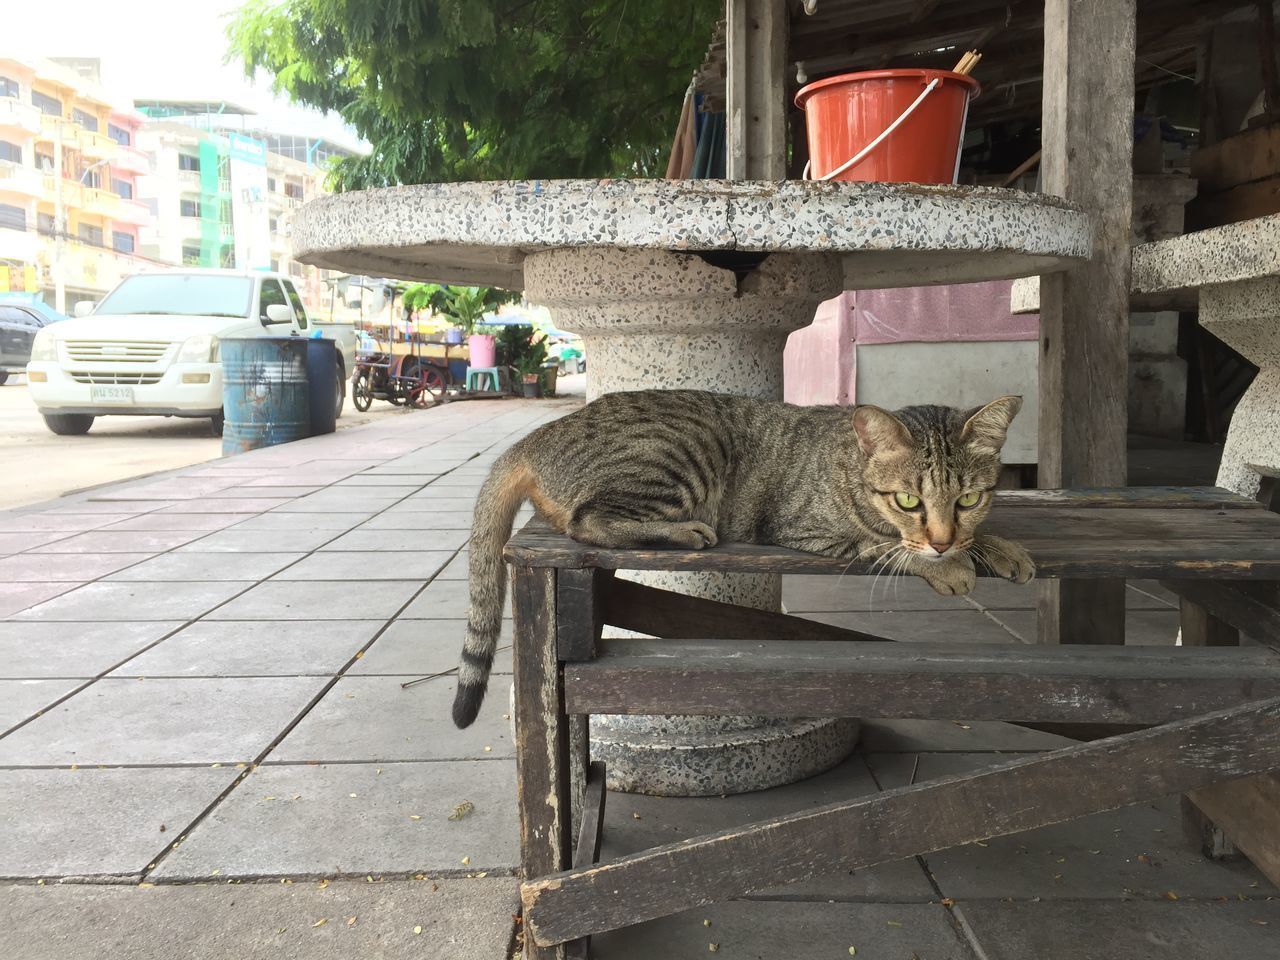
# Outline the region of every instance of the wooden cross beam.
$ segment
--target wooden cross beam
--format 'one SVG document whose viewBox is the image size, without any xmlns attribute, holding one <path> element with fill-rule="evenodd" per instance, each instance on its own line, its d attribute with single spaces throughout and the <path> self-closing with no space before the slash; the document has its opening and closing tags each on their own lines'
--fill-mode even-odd
<svg viewBox="0 0 1280 960">
<path fill-rule="evenodd" d="M 943 778 L 669 844 L 593 866 L 529 880 L 521 886 L 526 934 L 544 947 L 714 903 L 780 884 L 801 881 L 841 870 L 857 869 L 1067 820 L 1280 767 L 1280 697 L 1187 720 L 1005 763 L 972 773 Z"/>
</svg>

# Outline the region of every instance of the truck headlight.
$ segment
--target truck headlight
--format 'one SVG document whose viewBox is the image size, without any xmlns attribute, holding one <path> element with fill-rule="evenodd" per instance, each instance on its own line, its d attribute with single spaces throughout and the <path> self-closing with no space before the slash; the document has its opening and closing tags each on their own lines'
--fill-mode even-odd
<svg viewBox="0 0 1280 960">
<path fill-rule="evenodd" d="M 57 359 L 56 339 L 51 331 L 47 329 L 42 329 L 36 333 L 33 341 L 30 359 L 34 361 L 53 361 Z"/>
<path fill-rule="evenodd" d="M 183 344 L 177 356 L 177 362 L 216 362 L 219 358 L 219 341 L 216 336 L 206 335 L 199 335 L 187 339 Z"/>
</svg>

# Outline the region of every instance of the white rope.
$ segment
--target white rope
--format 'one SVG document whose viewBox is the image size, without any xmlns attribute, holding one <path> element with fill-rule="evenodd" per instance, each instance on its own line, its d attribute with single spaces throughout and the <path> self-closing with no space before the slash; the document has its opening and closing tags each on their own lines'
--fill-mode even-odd
<svg viewBox="0 0 1280 960">
<path fill-rule="evenodd" d="M 858 163 L 864 158 L 910 116 L 933 90 L 941 83 L 942 77 L 936 77 L 929 82 L 921 93 L 904 112 L 895 119 L 889 126 L 851 158 L 837 168 L 818 178 L 818 182 L 830 180 Z M 803 179 L 809 180 L 809 164 L 806 163 L 802 175 Z"/>
</svg>

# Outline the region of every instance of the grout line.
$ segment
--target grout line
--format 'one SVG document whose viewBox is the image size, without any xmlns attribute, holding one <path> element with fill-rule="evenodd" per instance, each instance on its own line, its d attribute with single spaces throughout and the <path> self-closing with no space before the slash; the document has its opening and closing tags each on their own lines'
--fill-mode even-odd
<svg viewBox="0 0 1280 960">
<path fill-rule="evenodd" d="M 215 764 L 223 768 L 232 769 L 238 764 L 244 765 L 245 772 L 254 766 L 270 769 L 291 767 L 340 766 L 368 766 L 383 767 L 435 763 L 469 763 L 514 762 L 514 755 L 485 754 L 481 756 L 460 756 L 374 759 L 369 760 L 331 759 L 307 760 L 267 760 L 261 763 L 242 757 L 218 759 L 196 762 L 150 763 L 126 763 L 79 765 L 77 772 L 83 773 L 98 770 L 200 770 L 212 768 Z M 0 771 L 66 771 L 68 764 L 0 764 Z"/>
</svg>

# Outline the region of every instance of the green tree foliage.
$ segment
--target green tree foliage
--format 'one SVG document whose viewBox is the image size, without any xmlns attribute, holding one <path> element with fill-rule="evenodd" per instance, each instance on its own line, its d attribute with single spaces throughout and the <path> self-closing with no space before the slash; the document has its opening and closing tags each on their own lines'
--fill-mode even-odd
<svg viewBox="0 0 1280 960">
<path fill-rule="evenodd" d="M 276 88 L 301 103 L 341 114 L 374 148 L 370 157 L 340 159 L 334 168 L 334 187 L 347 189 L 415 182 L 569 177 L 660 176 L 689 79 L 703 58 L 722 5 L 713 0 L 249 0 L 229 28 L 232 56 L 242 58 L 250 75 L 260 68 L 273 76 Z"/>
<path fill-rule="evenodd" d="M 475 333 L 482 323 L 485 314 L 496 311 L 502 304 L 520 301 L 521 293 L 490 287 L 430 284 L 413 284 L 403 293 L 403 304 L 410 310 L 427 309 L 446 318 L 468 335 Z"/>
</svg>

